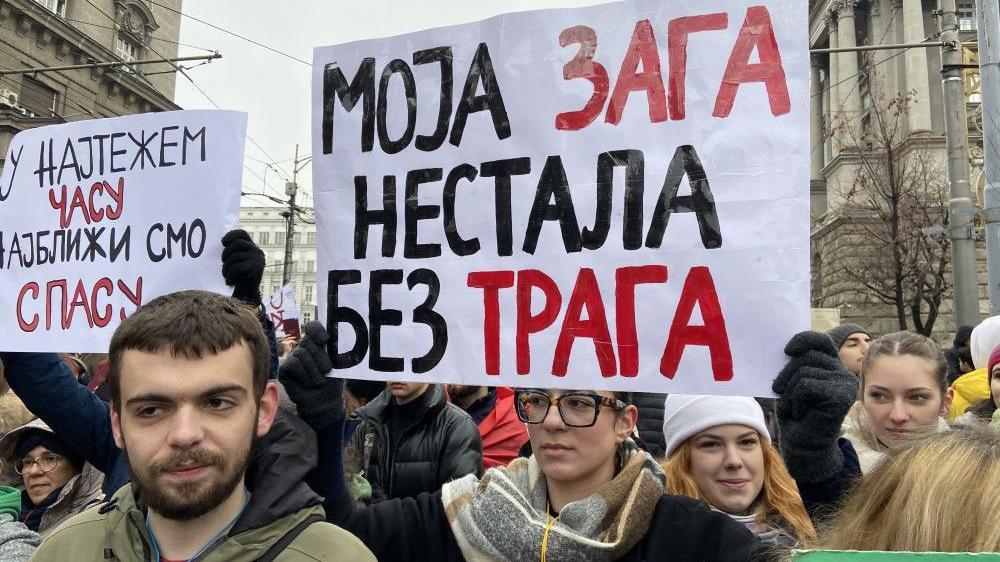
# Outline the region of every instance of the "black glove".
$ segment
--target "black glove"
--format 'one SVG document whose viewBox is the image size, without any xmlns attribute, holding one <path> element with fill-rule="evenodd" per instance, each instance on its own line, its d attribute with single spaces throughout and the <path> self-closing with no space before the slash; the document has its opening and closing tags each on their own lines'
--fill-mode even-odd
<svg viewBox="0 0 1000 562">
<path fill-rule="evenodd" d="M 256 308 L 261 305 L 262 296 L 260 290 L 260 286 L 265 265 L 265 254 L 253 241 L 249 234 L 240 228 L 227 232 L 222 239 L 223 250 L 222 255 L 222 273 L 226 283 L 234 288 L 232 296 Z"/>
<path fill-rule="evenodd" d="M 343 379 L 324 376 L 332 370 L 332 365 L 326 348 L 329 336 L 322 324 L 317 321 L 311 321 L 303 327 L 303 336 L 297 346 L 279 368 L 279 378 L 291 399 L 296 405 L 299 416 L 311 426 L 319 427 L 346 417 L 343 399 Z"/>
<path fill-rule="evenodd" d="M 842 365 L 832 339 L 823 333 L 807 331 L 795 335 L 785 347 L 785 353 L 792 357 L 773 382 L 772 390 L 779 395 L 776 406 L 781 438 L 781 449 L 790 473 L 798 480 L 806 482 L 819 482 L 830 478 L 840 471 L 844 461 L 843 454 L 837 444 L 843 421 L 856 399 L 859 386 L 859 379 Z"/>
</svg>

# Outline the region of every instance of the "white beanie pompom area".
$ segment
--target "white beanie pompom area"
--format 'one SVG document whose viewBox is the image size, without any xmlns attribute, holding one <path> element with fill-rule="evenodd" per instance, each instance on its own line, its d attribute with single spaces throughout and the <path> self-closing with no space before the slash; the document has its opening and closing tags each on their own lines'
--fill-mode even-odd
<svg viewBox="0 0 1000 562">
<path fill-rule="evenodd" d="M 753 398 L 745 397 L 671 394 L 666 397 L 663 430 L 665 438 L 665 453 L 668 457 L 683 443 L 691 437 L 710 428 L 723 425 L 744 425 L 760 433 L 761 438 L 770 442 L 770 438 L 763 412 L 759 404 Z"/>
</svg>

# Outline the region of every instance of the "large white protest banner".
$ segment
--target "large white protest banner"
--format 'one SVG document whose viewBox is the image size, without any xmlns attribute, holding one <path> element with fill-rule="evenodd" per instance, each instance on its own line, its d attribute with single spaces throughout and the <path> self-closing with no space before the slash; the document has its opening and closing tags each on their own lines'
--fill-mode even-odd
<svg viewBox="0 0 1000 562">
<path fill-rule="evenodd" d="M 238 222 L 246 114 L 227 111 L 176 111 L 91 120 L 20 131 L 11 141 L 0 180 L 0 350 L 106 352 L 112 335 L 119 322 L 152 298 L 182 289 L 200 289 L 229 293 L 221 274 L 221 237 Z"/>
<path fill-rule="evenodd" d="M 313 72 L 313 171 L 319 245 L 320 316 L 330 329 L 335 375 L 360 378 L 562 388 L 763 395 L 785 360 L 781 346 L 796 332 L 809 327 L 809 187 L 807 3 L 800 0 L 735 1 L 637 0 L 583 8 L 515 13 L 475 23 L 315 49 Z"/>
</svg>

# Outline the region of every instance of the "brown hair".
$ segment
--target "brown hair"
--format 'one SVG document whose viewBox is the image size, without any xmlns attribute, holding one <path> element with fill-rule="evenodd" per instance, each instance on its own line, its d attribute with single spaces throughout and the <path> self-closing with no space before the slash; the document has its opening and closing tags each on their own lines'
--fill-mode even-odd
<svg viewBox="0 0 1000 562">
<path fill-rule="evenodd" d="M 816 540 L 816 532 L 806 511 L 796 483 L 789 473 L 776 448 L 769 442 L 762 439 L 760 443 L 762 451 L 765 471 L 760 503 L 762 507 L 758 516 L 758 521 L 764 522 L 776 515 L 786 522 L 800 542 L 811 542 Z M 691 469 L 691 438 L 687 440 L 677 447 L 671 456 L 660 462 L 666 473 L 668 493 L 707 501 L 695 482 Z"/>
<path fill-rule="evenodd" d="M 947 391 L 948 383 L 947 379 L 948 369 L 947 360 L 937 344 L 931 338 L 909 331 L 900 331 L 881 336 L 872 342 L 863 359 L 861 369 L 861 385 L 863 390 L 865 383 L 865 374 L 872 364 L 880 357 L 910 355 L 926 359 L 933 364 L 933 370 L 931 374 L 942 395 Z"/>
<path fill-rule="evenodd" d="M 985 429 L 962 429 L 923 437 L 898 450 L 865 477 L 837 515 L 829 523 L 818 546 L 823 549 L 846 550 L 967 552 L 1000 552 L 1000 526 L 983 522 L 995 520 L 1000 498 L 1000 461 L 1000 435 Z"/>
<path fill-rule="evenodd" d="M 123 321 L 113 335 L 109 350 L 109 369 L 107 379 L 112 403 L 116 409 L 120 408 L 120 386 L 121 368 L 124 352 L 130 350 L 152 353 L 168 350 L 172 356 L 199 359 L 206 355 L 215 355 L 243 343 L 247 345 L 252 357 L 254 391 L 258 400 L 262 395 L 269 376 L 271 355 L 266 336 L 254 310 L 237 300 L 210 292 L 189 290 L 177 292 L 159 297 L 140 307 L 134 314 Z"/>
</svg>

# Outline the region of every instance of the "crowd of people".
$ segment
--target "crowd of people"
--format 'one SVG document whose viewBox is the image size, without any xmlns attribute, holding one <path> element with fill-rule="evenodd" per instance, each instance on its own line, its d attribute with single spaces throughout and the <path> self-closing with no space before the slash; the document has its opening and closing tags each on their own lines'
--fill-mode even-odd
<svg viewBox="0 0 1000 562">
<path fill-rule="evenodd" d="M 0 474 L 0 561 L 355 560 L 363 561 L 596 560 L 790 560 L 794 549 L 1000 552 L 1000 527 L 991 524 L 1000 498 L 1000 381 L 1000 316 L 960 330 L 947 351 L 925 336 L 903 331 L 874 337 L 864 327 L 848 323 L 825 333 L 803 331 L 785 345 L 788 362 L 773 381 L 774 404 L 747 397 L 635 394 L 620 391 L 519 388 L 348 380 L 329 376 L 328 333 L 320 322 L 305 324 L 300 341 L 279 343 L 259 304 L 264 255 L 244 231 L 232 231 L 223 240 L 222 274 L 233 290 L 232 297 L 187 290 L 151 300 L 119 324 L 106 355 L 0 352 Z"/>
</svg>

